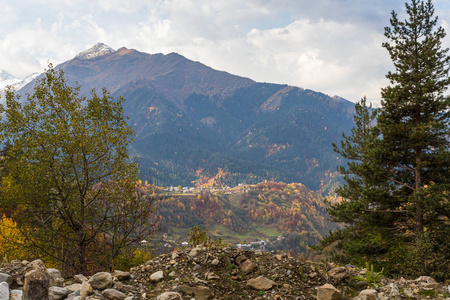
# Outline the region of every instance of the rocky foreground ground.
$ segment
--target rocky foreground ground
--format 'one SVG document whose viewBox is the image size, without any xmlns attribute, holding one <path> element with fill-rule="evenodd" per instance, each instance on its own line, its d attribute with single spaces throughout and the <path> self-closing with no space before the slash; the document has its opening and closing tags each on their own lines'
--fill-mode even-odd
<svg viewBox="0 0 450 300">
<path fill-rule="evenodd" d="M 327 300 L 350 299 L 368 300 L 401 299 L 450 299 L 450 285 L 446 283 L 439 283 L 429 277 L 423 276 L 413 280 L 382 278 L 370 270 L 355 268 L 351 266 L 338 267 L 332 264 L 305 262 L 292 258 L 287 255 L 264 252 L 255 252 L 224 248 L 197 248 L 179 251 L 157 257 L 126 272 L 121 271 L 96 273 L 88 278 L 80 274 L 64 280 L 57 269 L 47 269 L 40 259 L 32 262 L 16 260 L 0 265 L 0 300 L 41 300 L 45 299 L 58 300 L 68 299 L 77 300 L 83 299 L 126 300 L 149 299 L 167 300 L 248 299 L 308 299 Z"/>
</svg>

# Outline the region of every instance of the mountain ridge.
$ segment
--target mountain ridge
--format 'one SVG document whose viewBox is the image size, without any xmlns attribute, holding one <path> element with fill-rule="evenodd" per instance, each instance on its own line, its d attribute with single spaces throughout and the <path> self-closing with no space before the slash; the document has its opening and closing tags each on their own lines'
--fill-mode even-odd
<svg viewBox="0 0 450 300">
<path fill-rule="evenodd" d="M 70 84 L 79 83 L 83 94 L 88 95 L 93 88 L 98 89 L 105 87 L 113 97 L 125 96 L 124 110 L 135 133 L 135 139 L 130 147 L 131 154 L 136 156 L 141 164 L 142 177 L 159 185 L 190 186 L 206 177 L 214 177 L 221 169 L 228 172 L 226 184 L 235 185 L 241 182 L 254 183 L 269 180 L 288 182 L 301 182 L 315 191 L 337 180 L 334 171 L 340 160 L 332 150 L 331 143 L 338 142 L 343 131 L 349 131 L 353 124 L 354 104 L 337 96 L 333 97 L 307 89 L 285 85 L 256 82 L 250 79 L 215 70 L 199 62 L 190 60 L 176 53 L 162 54 L 150 54 L 123 47 L 88 59 L 74 58 L 55 67 L 63 69 Z M 32 83 L 19 90 L 21 94 L 32 91 Z"/>
</svg>

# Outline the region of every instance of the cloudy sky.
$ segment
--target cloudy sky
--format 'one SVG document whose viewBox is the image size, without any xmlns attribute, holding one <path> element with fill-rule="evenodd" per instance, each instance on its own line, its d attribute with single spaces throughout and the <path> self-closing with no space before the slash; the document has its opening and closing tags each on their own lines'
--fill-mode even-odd
<svg viewBox="0 0 450 300">
<path fill-rule="evenodd" d="M 404 1 L 396 0 L 126 0 L 35 0 L 31 1 L 13 0 L 2 0 L 0 18 L 0 68 L 18 77 L 22 78 L 33 72 L 42 72 L 49 61 L 55 64 L 71 59 L 78 53 L 101 41 L 115 49 L 126 47 L 149 53 L 164 53 L 177 52 L 192 60 L 199 61 L 216 69 L 251 78 L 257 81 L 288 84 L 323 92 L 332 96 L 338 95 L 355 102 L 365 95 L 375 103 L 379 102 L 380 88 L 388 84 L 384 76 L 392 67 L 386 50 L 380 46 L 384 40 L 384 27 L 389 24 L 390 12 L 394 9 L 401 17 L 404 13 Z M 434 0 L 436 12 L 440 19 L 440 25 L 450 32 L 450 0 Z M 450 36 L 444 40 L 444 47 L 450 47 Z"/>
</svg>

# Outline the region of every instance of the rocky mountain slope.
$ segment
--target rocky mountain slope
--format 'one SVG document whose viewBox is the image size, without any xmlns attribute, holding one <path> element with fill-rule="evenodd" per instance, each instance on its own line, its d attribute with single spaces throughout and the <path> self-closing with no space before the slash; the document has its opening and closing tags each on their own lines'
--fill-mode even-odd
<svg viewBox="0 0 450 300">
<path fill-rule="evenodd" d="M 258 82 L 213 69 L 198 62 L 192 61 L 178 54 L 147 54 L 133 49 L 121 48 L 115 51 L 103 44 L 99 44 L 57 67 L 63 69 L 70 83 L 78 82 L 82 87 L 82 92 L 88 94 L 92 88 L 99 90 L 104 86 L 115 97 L 123 96 L 126 100 L 124 104 L 124 110 L 135 133 L 135 139 L 131 146 L 131 153 L 137 156 L 141 165 L 142 177 L 160 186 L 192 186 L 192 182 L 202 178 L 215 176 L 220 168 L 229 173 L 226 184 L 234 186 L 241 182 L 256 183 L 268 179 L 287 182 L 301 182 L 315 191 L 333 182 L 334 176 L 329 176 L 341 162 L 339 157 L 332 151 L 331 142 L 339 142 L 342 132 L 349 130 L 353 124 L 354 105 L 349 101 L 309 90 L 291 86 Z M 21 93 L 31 92 L 33 83 L 22 88 Z"/>
<path fill-rule="evenodd" d="M 329 300 L 351 299 L 360 300 L 443 299 L 450 299 L 450 285 L 443 283 L 438 283 L 430 277 L 422 276 L 414 280 L 406 280 L 402 278 L 396 280 L 385 278 L 369 269 L 357 269 L 352 266 L 338 267 L 332 264 L 307 262 L 294 259 L 284 254 L 276 254 L 268 252 L 252 252 L 233 249 L 197 246 L 195 249 L 181 250 L 166 255 L 162 255 L 132 269 L 128 272 L 116 271 L 112 273 L 104 272 L 97 273 L 87 278 L 81 274 L 64 279 L 57 269 L 46 269 L 42 261 L 13 261 L 0 266 L 0 300 L 14 299 L 35 300 L 51 299 L 96 300 L 133 300 L 144 299 L 173 300 L 194 299 L 198 300 L 219 299 L 306 299 Z"/>
</svg>

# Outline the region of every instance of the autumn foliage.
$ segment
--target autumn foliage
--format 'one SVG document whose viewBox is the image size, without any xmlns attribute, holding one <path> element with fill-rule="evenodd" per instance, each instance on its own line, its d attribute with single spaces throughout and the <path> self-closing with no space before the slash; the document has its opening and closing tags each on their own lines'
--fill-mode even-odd
<svg viewBox="0 0 450 300">
<path fill-rule="evenodd" d="M 316 243 L 332 229 L 338 226 L 327 221 L 326 206 L 324 199 L 320 194 L 308 190 L 304 185 L 297 183 L 288 184 L 280 182 L 264 182 L 250 188 L 244 187 L 239 192 L 225 192 L 214 194 L 207 192 L 203 192 L 196 195 L 190 194 L 169 196 L 162 200 L 160 206 L 160 212 L 164 220 L 162 226 L 164 231 L 174 228 L 191 228 L 197 225 L 201 225 L 207 228 L 212 228 L 216 225 L 221 225 L 238 234 L 244 234 L 262 226 L 269 227 L 289 238 L 283 240 L 285 250 L 291 249 L 297 252 L 303 252 L 307 250 L 307 245 Z"/>
</svg>

